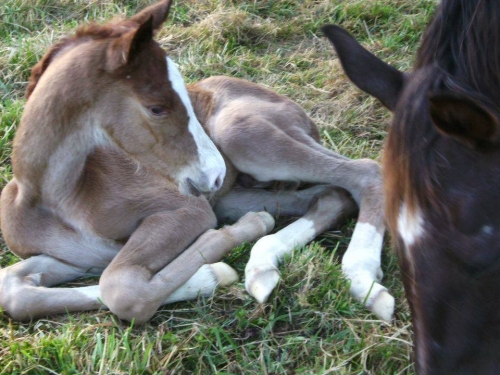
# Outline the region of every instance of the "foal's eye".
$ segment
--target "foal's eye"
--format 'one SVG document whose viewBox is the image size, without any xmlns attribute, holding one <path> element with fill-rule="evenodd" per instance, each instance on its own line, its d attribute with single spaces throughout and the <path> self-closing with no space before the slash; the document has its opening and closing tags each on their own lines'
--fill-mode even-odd
<svg viewBox="0 0 500 375">
<path fill-rule="evenodd" d="M 168 112 L 166 108 L 162 106 L 156 105 L 154 106 L 152 106 L 148 107 L 149 110 L 151 114 L 152 114 L 155 116 L 163 116 L 168 114 Z"/>
</svg>

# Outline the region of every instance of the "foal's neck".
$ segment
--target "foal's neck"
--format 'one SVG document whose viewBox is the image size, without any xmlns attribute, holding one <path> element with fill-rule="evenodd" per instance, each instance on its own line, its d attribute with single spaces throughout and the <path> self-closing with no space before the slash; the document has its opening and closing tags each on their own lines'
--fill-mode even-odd
<svg viewBox="0 0 500 375">
<path fill-rule="evenodd" d="M 82 110 L 68 111 L 60 102 L 63 98 L 53 98 L 49 100 L 41 100 L 40 95 L 35 92 L 28 102 L 15 140 L 12 161 L 14 174 L 19 184 L 30 199 L 36 199 L 48 204 L 58 205 L 71 196 L 77 188 L 82 176 L 87 157 L 97 146 L 101 146 L 107 144 L 107 136 L 97 125 L 93 119 Z"/>
</svg>

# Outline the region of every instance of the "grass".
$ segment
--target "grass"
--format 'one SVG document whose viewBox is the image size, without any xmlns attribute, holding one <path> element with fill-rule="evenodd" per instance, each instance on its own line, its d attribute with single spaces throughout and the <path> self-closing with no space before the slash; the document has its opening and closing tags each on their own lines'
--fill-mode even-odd
<svg viewBox="0 0 500 375">
<path fill-rule="evenodd" d="M 16 323 L 0 313 L 0 374 L 389 374 L 413 374 L 410 319 L 394 255 L 387 249 L 383 258 L 384 283 L 397 299 L 395 320 L 392 325 L 384 324 L 351 299 L 347 282 L 342 278 L 339 262 L 352 232 L 353 222 L 339 229 L 327 232 L 313 243 L 288 257 L 281 268 L 282 280 L 267 304 L 259 305 L 244 292 L 243 282 L 218 292 L 213 298 L 165 306 L 144 327 L 132 328 L 105 311 L 56 316 L 24 324 Z M 157 37 L 171 57 L 178 62 L 187 82 L 191 82 L 213 75 L 231 75 L 260 83 L 290 97 L 302 106 L 321 129 L 325 146 L 353 158 L 368 157 L 379 160 L 390 115 L 376 101 L 354 88 L 345 77 L 330 45 L 321 38 L 319 28 L 326 23 L 337 23 L 348 29 L 370 50 L 401 69 L 409 69 L 420 36 L 436 4 L 436 0 L 306 0 L 302 1 L 272 0 L 233 1 L 227 0 L 186 0 L 175 2 L 170 20 Z M 104 21 L 118 15 L 130 14 L 147 5 L 148 1 L 4 0 L 0 6 L 0 189 L 12 178 L 10 159 L 13 136 L 22 114 L 24 92 L 31 68 L 41 57 L 50 44 L 71 31 L 77 24 L 91 20 Z M 251 245 L 245 245 L 233 251 L 226 260 L 242 275 Z M 0 238 L 0 264 L 3 268 L 17 261 Z"/>
</svg>

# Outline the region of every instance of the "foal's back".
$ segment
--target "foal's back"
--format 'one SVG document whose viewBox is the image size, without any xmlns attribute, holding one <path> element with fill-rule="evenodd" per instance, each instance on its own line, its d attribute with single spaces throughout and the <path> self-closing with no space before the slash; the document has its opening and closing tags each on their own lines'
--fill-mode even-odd
<svg viewBox="0 0 500 375">
<path fill-rule="evenodd" d="M 309 136 L 319 142 L 319 130 L 299 106 L 288 98 L 254 83 L 236 78 L 221 76 L 216 76 L 205 79 L 190 87 L 192 95 L 200 91 L 208 90 L 213 101 L 211 110 L 212 116 L 209 123 L 205 125 L 211 136 L 217 143 L 218 137 L 218 132 L 244 132 L 245 128 L 239 130 L 239 125 L 245 123 L 258 128 L 263 117 L 279 129 L 285 132 L 301 129 Z M 203 108 L 197 106 L 200 119 L 205 118 Z M 260 143 L 266 140 L 256 138 L 247 140 L 251 142 Z M 193 103 L 198 106 L 203 102 L 198 100 Z M 226 128 L 224 124 L 232 124 L 231 129 Z M 259 116 L 259 121 L 252 121 Z"/>
</svg>

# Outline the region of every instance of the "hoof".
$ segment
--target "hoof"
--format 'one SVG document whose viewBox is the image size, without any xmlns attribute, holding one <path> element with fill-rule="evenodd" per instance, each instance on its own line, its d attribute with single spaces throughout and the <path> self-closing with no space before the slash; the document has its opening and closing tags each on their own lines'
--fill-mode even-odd
<svg viewBox="0 0 500 375">
<path fill-rule="evenodd" d="M 265 303 L 278 283 L 280 278 L 279 272 L 273 265 L 264 265 L 261 267 L 255 266 L 250 269 L 246 270 L 246 275 L 247 281 L 245 284 L 247 292 L 260 303 Z"/>
<path fill-rule="evenodd" d="M 266 233 L 267 233 L 271 232 L 274 228 L 275 224 L 275 220 L 272 215 L 271 216 L 268 212 L 262 211 L 257 213 L 260 217 L 263 222 L 266 229 Z"/>
<path fill-rule="evenodd" d="M 240 220 L 241 221 L 250 220 L 248 221 L 253 222 L 255 220 L 261 222 L 264 227 L 264 230 L 266 234 L 270 232 L 274 227 L 275 225 L 275 221 L 272 215 L 271 216 L 268 212 L 262 211 L 258 212 L 250 212 L 244 215 Z"/>
<path fill-rule="evenodd" d="M 394 297 L 389 294 L 386 290 L 381 290 L 377 296 L 374 300 L 370 308 L 371 311 L 375 314 L 382 320 L 387 321 L 385 322 L 391 323 L 393 316 L 394 311 L 395 301 Z"/>
<path fill-rule="evenodd" d="M 234 283 L 240 281 L 237 272 L 231 267 L 225 263 L 221 262 L 210 264 L 209 266 L 217 280 L 217 286 L 222 287 L 228 286 Z"/>
</svg>

